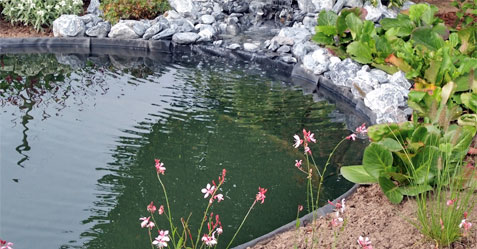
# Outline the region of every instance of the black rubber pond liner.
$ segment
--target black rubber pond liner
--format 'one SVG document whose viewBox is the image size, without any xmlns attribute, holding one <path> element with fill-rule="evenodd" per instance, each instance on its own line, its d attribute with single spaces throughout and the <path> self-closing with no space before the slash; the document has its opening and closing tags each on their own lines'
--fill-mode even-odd
<svg viewBox="0 0 477 249">
<path fill-rule="evenodd" d="M 155 40 L 90 38 L 0 38 L 0 54 L 31 53 L 55 53 L 79 55 L 113 55 L 131 57 L 147 57 L 152 59 L 173 61 L 182 61 L 184 56 L 192 54 L 197 55 L 222 57 L 239 61 L 250 61 L 255 62 L 266 68 L 280 72 L 284 78 L 293 78 L 294 84 L 311 87 L 313 92 L 319 90 L 326 99 L 334 102 L 339 110 L 345 109 L 345 113 L 356 113 L 371 125 L 377 117 L 369 108 L 365 107 L 363 101 L 354 99 L 349 89 L 335 85 L 329 79 L 312 74 L 303 69 L 300 64 L 289 64 L 282 61 L 275 55 L 266 53 L 259 54 L 240 50 L 231 50 L 211 45 L 198 44 L 194 45 L 177 45 L 165 40 Z M 287 224 L 255 239 L 235 247 L 237 249 L 242 249 L 253 246 L 260 242 L 268 240 L 280 233 L 293 229 L 297 225 L 295 220 Z M 300 218 L 302 226 L 311 222 L 314 217 L 320 217 L 332 212 L 334 207 L 328 204 Z M 350 189 L 332 202 L 334 203 L 353 194 L 360 185 L 356 184 Z"/>
</svg>

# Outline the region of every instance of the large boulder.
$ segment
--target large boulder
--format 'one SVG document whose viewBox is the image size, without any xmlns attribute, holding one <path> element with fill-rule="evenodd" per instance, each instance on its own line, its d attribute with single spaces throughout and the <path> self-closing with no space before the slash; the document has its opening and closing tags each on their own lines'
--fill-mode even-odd
<svg viewBox="0 0 477 249">
<path fill-rule="evenodd" d="M 192 14 L 196 12 L 196 7 L 193 0 L 169 0 L 170 6 L 179 13 L 185 14 L 186 13 Z"/>
<path fill-rule="evenodd" d="M 75 15 L 61 15 L 60 17 L 53 22 L 53 33 L 55 37 L 80 37 L 84 36 L 85 30 L 85 25 L 81 18 Z"/>
<path fill-rule="evenodd" d="M 102 38 L 107 37 L 111 29 L 111 24 L 108 22 L 101 22 L 96 25 L 86 30 L 86 35 L 91 37 L 95 37 Z"/>
<path fill-rule="evenodd" d="M 99 0 L 91 0 L 89 5 L 87 9 L 87 13 L 92 14 L 98 16 L 103 16 L 103 12 L 100 9 L 100 4 Z"/>
</svg>

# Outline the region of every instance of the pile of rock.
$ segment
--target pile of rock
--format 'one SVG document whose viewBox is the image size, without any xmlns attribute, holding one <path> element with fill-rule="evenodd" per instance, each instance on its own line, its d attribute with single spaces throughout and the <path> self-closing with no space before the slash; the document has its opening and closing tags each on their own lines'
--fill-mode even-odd
<svg viewBox="0 0 477 249">
<path fill-rule="evenodd" d="M 315 30 L 319 10 L 331 10 L 339 13 L 343 8 L 352 7 L 364 8 L 367 12 L 366 19 L 377 22 L 384 17 L 396 17 L 400 9 L 390 9 L 380 4 L 376 7 L 370 4 L 369 0 L 364 3 L 360 0 L 299 0 L 168 0 L 173 9 L 152 20 L 122 20 L 113 26 L 102 18 L 98 0 L 92 0 L 86 16 L 63 15 L 53 23 L 54 36 L 69 37 L 79 37 L 84 36 L 117 38 L 121 39 L 170 40 L 175 44 L 186 45 L 200 43 L 209 43 L 232 50 L 241 49 L 250 53 L 259 53 L 286 63 L 297 64 L 313 74 L 325 77 L 338 86 L 343 87 L 351 91 L 355 99 L 363 100 L 365 105 L 377 114 L 377 123 L 403 121 L 406 117 L 406 100 L 411 84 L 405 78 L 403 73 L 399 72 L 393 75 L 389 75 L 383 71 L 358 64 L 350 59 L 342 60 L 310 40 Z M 406 2 L 402 8 L 407 10 L 412 2 Z"/>
</svg>

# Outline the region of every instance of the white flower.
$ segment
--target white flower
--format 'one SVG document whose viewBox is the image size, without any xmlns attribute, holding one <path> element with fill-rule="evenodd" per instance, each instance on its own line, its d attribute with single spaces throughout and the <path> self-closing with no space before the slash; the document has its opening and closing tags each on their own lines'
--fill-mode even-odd
<svg viewBox="0 0 477 249">
<path fill-rule="evenodd" d="M 42 17 L 45 13 L 45 11 L 43 10 L 38 10 L 37 12 L 37 16 L 38 15 Z"/>
<path fill-rule="evenodd" d="M 62 7 L 66 5 L 66 2 L 63 0 L 57 4 L 60 5 Z"/>
</svg>

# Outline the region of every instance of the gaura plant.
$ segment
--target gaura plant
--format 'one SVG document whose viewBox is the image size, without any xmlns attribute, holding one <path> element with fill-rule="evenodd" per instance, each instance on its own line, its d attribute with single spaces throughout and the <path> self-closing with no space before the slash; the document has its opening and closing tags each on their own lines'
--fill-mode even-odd
<svg viewBox="0 0 477 249">
<path fill-rule="evenodd" d="M 378 183 L 384 193 L 392 203 L 400 203 L 404 196 L 414 196 L 432 190 L 437 184 L 437 175 L 445 177 L 454 175 L 453 172 L 467 153 L 472 139 L 476 132 L 476 126 L 461 126 L 454 124 L 443 127 L 436 125 L 409 121 L 398 124 L 380 124 L 368 128 L 368 136 L 372 142 L 364 151 L 362 165 L 346 166 L 341 168 L 341 174 L 351 182 L 363 184 Z M 439 178 L 439 184 L 450 181 L 450 177 L 444 178 Z"/>
<path fill-rule="evenodd" d="M 218 213 L 215 215 L 209 211 L 212 206 L 215 202 L 219 203 L 224 200 L 223 194 L 219 193 L 221 186 L 225 183 L 226 175 L 226 171 L 224 168 L 216 183 L 213 179 L 212 184 L 208 183 L 201 191 L 204 195 L 204 199 L 208 199 L 207 205 L 205 209 L 201 223 L 197 230 L 197 234 L 195 238 L 191 228 L 188 223 L 190 216 L 186 219 L 182 218 L 180 226 L 176 226 L 173 222 L 171 213 L 171 209 L 166 189 L 161 179 L 161 175 L 165 175 L 166 168 L 163 163 L 159 159 L 155 159 L 155 165 L 157 178 L 162 188 L 166 206 L 162 205 L 158 208 L 151 202 L 146 209 L 150 216 L 140 218 L 142 228 L 147 228 L 148 233 L 151 245 L 151 248 L 162 248 L 166 247 L 190 249 L 208 247 L 215 247 L 218 243 L 220 235 L 224 232 Z M 246 220 L 252 210 L 257 203 L 263 204 L 266 197 L 267 189 L 259 187 L 259 191 L 237 230 L 228 244 L 226 248 L 230 247 Z M 166 218 L 170 226 L 165 229 L 160 229 L 156 227 L 156 215 Z M 157 230 L 157 234 L 153 240 L 153 230 Z M 207 230 L 203 232 L 204 224 L 207 224 Z"/>
</svg>

